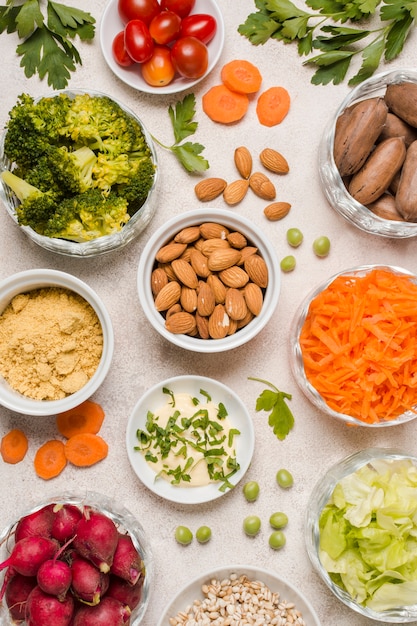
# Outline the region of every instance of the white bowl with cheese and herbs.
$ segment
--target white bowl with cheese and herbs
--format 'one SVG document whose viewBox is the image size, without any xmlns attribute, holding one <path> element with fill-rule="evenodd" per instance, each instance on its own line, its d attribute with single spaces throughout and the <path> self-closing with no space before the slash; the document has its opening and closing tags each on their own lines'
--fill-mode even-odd
<svg viewBox="0 0 417 626">
<path fill-rule="evenodd" d="M 129 418 L 126 433 L 127 454 L 133 470 L 144 485 L 158 496 L 171 501 L 184 504 L 196 504 L 217 499 L 235 487 L 245 474 L 252 459 L 255 438 L 253 423 L 247 408 L 234 391 L 217 380 L 197 375 L 184 375 L 170 378 L 153 386 L 137 402 Z"/>
<path fill-rule="evenodd" d="M 13 411 L 28 415 L 38 416 L 55 415 L 77 406 L 94 394 L 104 380 L 111 365 L 114 347 L 114 337 L 111 319 L 104 303 L 98 294 L 87 284 L 73 275 L 61 271 L 49 269 L 32 269 L 12 275 L 0 282 L 0 404 Z"/>
<path fill-rule="evenodd" d="M 417 456 L 391 448 L 369 448 L 348 456 L 328 469 L 319 479 L 312 492 L 306 509 L 305 528 L 306 547 L 312 564 L 331 592 L 343 603 L 357 613 L 379 623 L 414 623 L 417 619 L 417 576 L 416 572 L 417 548 L 417 496 Z"/>
</svg>

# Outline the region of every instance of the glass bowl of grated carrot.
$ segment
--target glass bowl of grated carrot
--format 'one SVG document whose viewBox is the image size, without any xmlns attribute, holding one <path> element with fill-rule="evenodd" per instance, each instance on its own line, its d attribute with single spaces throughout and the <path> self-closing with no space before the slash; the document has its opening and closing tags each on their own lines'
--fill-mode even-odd
<svg viewBox="0 0 417 626">
<path fill-rule="evenodd" d="M 301 304 L 293 319 L 290 338 L 292 372 L 300 388 L 311 402 L 324 413 L 347 424 L 368 427 L 386 427 L 404 423 L 417 417 L 417 386 L 416 382 L 417 360 L 417 278 L 408 270 L 393 266 L 369 265 L 352 268 L 336 274 L 314 289 Z"/>
</svg>

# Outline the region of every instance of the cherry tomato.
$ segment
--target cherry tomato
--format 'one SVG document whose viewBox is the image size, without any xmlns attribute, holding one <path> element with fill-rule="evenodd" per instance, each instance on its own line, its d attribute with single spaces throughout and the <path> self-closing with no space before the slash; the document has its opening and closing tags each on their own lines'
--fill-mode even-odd
<svg viewBox="0 0 417 626">
<path fill-rule="evenodd" d="M 148 26 L 155 15 L 157 15 L 161 10 L 158 0 L 118 0 L 118 12 L 120 17 L 124 24 L 133 19 L 142 19 Z"/>
<path fill-rule="evenodd" d="M 125 36 L 125 47 L 128 54 L 135 62 L 142 63 L 150 59 L 154 50 L 154 43 L 146 25 L 142 20 L 134 19 L 127 23 L 124 30 Z"/>
<path fill-rule="evenodd" d="M 201 41 L 194 37 L 185 37 L 177 40 L 174 44 L 171 50 L 171 55 L 174 66 L 177 72 L 182 76 L 188 78 L 200 78 L 206 72 L 208 65 L 208 50 L 206 45 Z"/>
<path fill-rule="evenodd" d="M 156 16 L 154 17 L 149 26 L 149 31 L 155 43 L 163 45 L 175 41 L 179 36 L 181 25 L 181 19 L 175 12 L 166 10 L 161 12 Z"/>
<path fill-rule="evenodd" d="M 190 13 L 193 8 L 195 4 L 195 0 L 161 0 L 161 6 L 162 10 L 170 10 L 178 14 L 181 18 L 186 17 Z"/>
<path fill-rule="evenodd" d="M 216 33 L 217 25 L 215 18 L 208 14 L 192 14 L 182 19 L 181 26 L 180 37 L 186 37 L 191 36 L 196 38 L 207 44 L 212 40 Z"/>
<path fill-rule="evenodd" d="M 124 40 L 124 31 L 120 31 L 114 38 L 112 44 L 112 49 L 113 57 L 117 63 L 121 66 L 125 67 L 129 67 L 135 63 L 129 55 L 126 50 Z"/>
<path fill-rule="evenodd" d="M 171 49 L 167 46 L 155 45 L 154 52 L 151 59 L 141 65 L 142 76 L 149 85 L 157 87 L 168 85 L 173 79 L 175 75 L 175 69 L 171 59 Z"/>
</svg>

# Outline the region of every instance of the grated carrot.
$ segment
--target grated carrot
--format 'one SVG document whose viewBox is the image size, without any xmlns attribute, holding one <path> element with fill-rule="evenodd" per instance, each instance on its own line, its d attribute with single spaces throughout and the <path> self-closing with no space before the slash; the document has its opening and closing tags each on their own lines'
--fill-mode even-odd
<svg viewBox="0 0 417 626">
<path fill-rule="evenodd" d="M 395 273 L 385 268 L 376 268 L 363 275 L 340 275 L 311 301 L 300 335 L 300 345 L 306 377 L 331 409 L 369 423 L 393 420 L 406 411 L 417 411 L 417 286 L 412 277 Z"/>
</svg>

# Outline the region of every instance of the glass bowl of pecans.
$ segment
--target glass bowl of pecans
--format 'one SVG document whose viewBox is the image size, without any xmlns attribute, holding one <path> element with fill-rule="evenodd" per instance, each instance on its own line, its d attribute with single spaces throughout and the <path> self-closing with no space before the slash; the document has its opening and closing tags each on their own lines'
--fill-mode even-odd
<svg viewBox="0 0 417 626">
<path fill-rule="evenodd" d="M 197 209 L 173 218 L 152 235 L 142 253 L 138 267 L 137 282 L 140 303 L 150 323 L 165 339 L 182 348 L 203 353 L 212 353 L 224 351 L 238 347 L 255 337 L 266 325 L 275 311 L 280 291 L 280 271 L 275 251 L 265 235 L 255 224 L 243 217 L 221 209 Z"/>
</svg>

